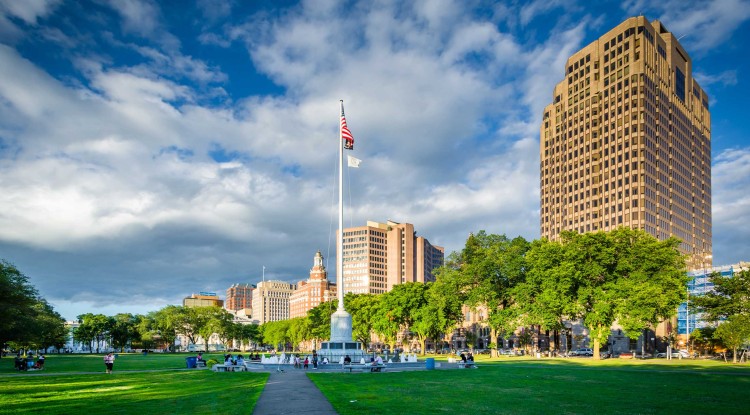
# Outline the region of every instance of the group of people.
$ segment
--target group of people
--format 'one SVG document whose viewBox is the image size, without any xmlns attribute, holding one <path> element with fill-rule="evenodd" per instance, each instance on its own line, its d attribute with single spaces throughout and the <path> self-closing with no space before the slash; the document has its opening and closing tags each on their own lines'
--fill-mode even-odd
<svg viewBox="0 0 750 415">
<path fill-rule="evenodd" d="M 239 355 L 238 354 L 236 358 L 233 358 L 232 354 L 227 354 L 226 356 L 225 354 L 225 359 L 224 364 L 227 365 L 240 366 L 244 366 L 245 362 L 243 355 Z"/>
<path fill-rule="evenodd" d="M 307 355 L 303 360 L 299 354 L 293 356 L 292 361 L 294 368 L 299 369 L 308 369 L 310 364 L 312 364 L 314 369 L 318 369 L 318 364 L 326 364 L 330 363 L 327 357 L 325 357 L 321 360 L 319 360 L 317 352 L 313 350 L 312 356 Z"/>
<path fill-rule="evenodd" d="M 460 356 L 461 359 L 463 363 L 467 363 L 468 362 L 473 363 L 474 361 L 474 357 L 472 353 L 470 352 L 466 353 L 468 354 L 461 353 Z"/>
<path fill-rule="evenodd" d="M 40 370 L 44 368 L 45 358 L 44 354 L 39 354 L 39 355 L 36 361 L 34 361 L 34 356 L 32 352 L 28 352 L 25 357 L 19 351 L 15 357 L 14 363 L 15 369 L 20 371 L 35 370 Z"/>
</svg>

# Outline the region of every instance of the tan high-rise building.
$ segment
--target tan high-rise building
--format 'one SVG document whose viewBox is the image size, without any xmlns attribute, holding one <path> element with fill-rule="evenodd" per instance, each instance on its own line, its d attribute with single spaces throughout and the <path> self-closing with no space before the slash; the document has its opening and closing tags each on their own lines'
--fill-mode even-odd
<svg viewBox="0 0 750 415">
<path fill-rule="evenodd" d="M 390 290 L 394 285 L 406 282 L 425 282 L 434 281 L 433 269 L 443 264 L 444 258 L 444 248 L 430 244 L 426 238 L 417 236 L 412 224 L 389 221 L 386 224 L 368 221 L 366 226 L 344 229 L 344 238 L 343 271 L 345 292 L 379 294 Z"/>
<path fill-rule="evenodd" d="M 234 284 L 226 290 L 226 295 L 225 308 L 231 311 L 235 311 L 252 308 L 252 293 L 255 287 L 250 284 Z"/>
<path fill-rule="evenodd" d="M 570 57 L 566 63 L 564 80 L 555 86 L 552 102 L 544 110 L 540 136 L 540 227 L 542 236 L 556 241 L 561 231 L 570 230 L 579 232 L 606 231 L 622 226 L 644 230 L 662 240 L 674 235 L 682 240 L 680 250 L 690 258 L 689 267 L 701 266 L 712 250 L 711 193 L 711 147 L 709 98 L 693 77 L 692 61 L 676 37 L 658 21 L 650 22 L 644 17 L 633 17 L 625 21 Z"/>
<path fill-rule="evenodd" d="M 323 262 L 322 253 L 319 251 L 315 254 L 313 267 L 311 268 L 308 280 L 299 282 L 296 289 L 292 294 L 290 298 L 290 318 L 305 317 L 308 311 L 322 303 L 336 299 L 337 293 L 335 283 L 331 283 L 327 278 L 327 272 Z"/>
<path fill-rule="evenodd" d="M 263 324 L 270 321 L 277 321 L 289 319 L 289 304 L 290 297 L 295 289 L 295 285 L 281 281 L 269 281 L 271 280 L 258 283 L 256 288 L 253 292 L 252 309 L 252 318 L 258 321 L 258 324 Z"/>
</svg>

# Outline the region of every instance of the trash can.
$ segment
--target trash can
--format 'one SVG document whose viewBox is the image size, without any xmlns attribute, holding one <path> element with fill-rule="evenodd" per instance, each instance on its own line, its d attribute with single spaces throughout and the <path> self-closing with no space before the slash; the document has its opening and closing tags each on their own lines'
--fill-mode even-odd
<svg viewBox="0 0 750 415">
<path fill-rule="evenodd" d="M 186 359 L 185 357 L 187 368 L 196 368 L 197 366 L 197 357 L 187 357 Z"/>
<path fill-rule="evenodd" d="M 435 359 L 433 358 L 426 358 L 426 369 L 429 370 L 434 370 L 435 368 Z"/>
</svg>

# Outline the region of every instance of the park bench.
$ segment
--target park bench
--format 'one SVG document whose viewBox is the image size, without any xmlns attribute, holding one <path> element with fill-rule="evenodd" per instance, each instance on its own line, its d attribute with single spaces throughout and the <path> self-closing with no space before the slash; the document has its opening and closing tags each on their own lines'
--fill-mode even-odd
<svg viewBox="0 0 750 415">
<path fill-rule="evenodd" d="M 461 361 L 458 361 L 457 364 L 459 368 L 478 368 L 473 361 L 469 361 L 465 362 Z"/>
<path fill-rule="evenodd" d="M 362 372 L 384 372 L 386 369 L 386 365 L 382 364 L 382 365 L 360 364 L 352 364 L 348 365 L 342 365 L 342 370 L 351 372 L 356 370 Z"/>
<path fill-rule="evenodd" d="M 213 365 L 212 370 L 216 372 L 232 372 L 245 371 L 246 369 L 244 365 L 232 365 L 220 364 L 217 364 Z"/>
</svg>

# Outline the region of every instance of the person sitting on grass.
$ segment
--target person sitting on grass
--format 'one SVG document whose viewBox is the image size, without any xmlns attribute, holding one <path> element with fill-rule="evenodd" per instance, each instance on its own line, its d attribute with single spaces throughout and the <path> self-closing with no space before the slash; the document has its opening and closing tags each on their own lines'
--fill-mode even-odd
<svg viewBox="0 0 750 415">
<path fill-rule="evenodd" d="M 26 362 L 24 358 L 22 356 L 20 352 L 16 355 L 15 360 L 15 366 L 16 370 L 22 371 L 27 369 Z"/>
<path fill-rule="evenodd" d="M 34 368 L 40 370 L 44 369 L 45 358 L 44 354 L 40 354 L 35 365 L 34 364 Z"/>
</svg>

